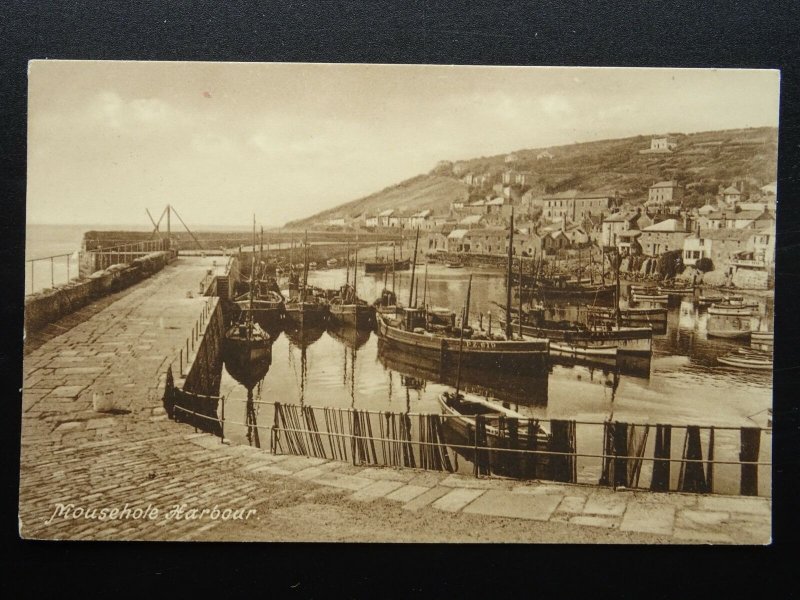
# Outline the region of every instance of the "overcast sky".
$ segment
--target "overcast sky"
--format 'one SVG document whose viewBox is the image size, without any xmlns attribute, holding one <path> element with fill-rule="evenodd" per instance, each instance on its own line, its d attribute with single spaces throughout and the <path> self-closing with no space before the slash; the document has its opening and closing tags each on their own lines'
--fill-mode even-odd
<svg viewBox="0 0 800 600">
<path fill-rule="evenodd" d="M 28 222 L 77 224 L 148 223 L 145 207 L 157 218 L 167 203 L 173 204 L 189 225 L 248 225 L 254 212 L 260 224 L 270 228 L 359 197 L 431 169 L 441 159 L 457 160 L 574 142 L 665 132 L 688 132 L 778 124 L 778 75 L 777 71 L 348 65 L 36 61 L 29 66 Z"/>
</svg>

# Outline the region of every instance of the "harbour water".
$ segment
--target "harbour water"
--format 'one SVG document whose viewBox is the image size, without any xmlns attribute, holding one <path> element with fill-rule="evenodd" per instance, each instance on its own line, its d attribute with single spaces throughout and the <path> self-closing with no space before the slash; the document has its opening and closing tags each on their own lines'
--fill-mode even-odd
<svg viewBox="0 0 800 600">
<path fill-rule="evenodd" d="M 666 334 L 654 336 L 652 361 L 646 369 L 631 372 L 612 363 L 587 363 L 579 359 L 552 358 L 548 376 L 528 377 L 524 373 L 505 376 L 489 373 L 467 373 L 462 377 L 466 392 L 499 402 L 527 416 L 543 419 L 565 419 L 602 424 L 606 419 L 639 424 L 693 425 L 723 427 L 765 427 L 772 404 L 772 374 L 768 371 L 744 371 L 718 365 L 716 357 L 747 346 L 741 342 L 707 336 L 708 313 L 687 298 L 669 310 Z M 281 331 L 273 343 L 271 369 L 253 391 L 256 401 L 416 413 L 441 413 L 438 395 L 453 388 L 454 376 L 440 373 L 411 357 L 386 352 L 375 334 L 318 330 L 304 341 Z M 420 303 L 425 292 L 429 304 L 459 310 L 465 299 L 469 270 L 429 265 L 427 284 L 423 284 L 424 266 L 417 269 Z M 502 273 L 474 270 L 471 299 L 471 317 L 474 325 L 482 315 L 485 328 L 492 311 L 495 325 L 501 311 L 494 303 L 505 304 L 505 281 Z M 225 397 L 226 420 L 244 424 L 247 391 L 224 371 L 221 392 Z M 739 432 L 719 430 L 715 442 L 716 460 L 737 460 Z M 715 492 L 738 494 L 739 466 L 719 465 L 715 471 Z M 309 284 L 325 288 L 336 288 L 345 282 L 345 269 L 311 271 Z M 579 452 L 601 449 L 602 426 L 578 426 Z M 754 329 L 772 329 L 772 297 L 747 297 L 759 305 L 753 320 Z M 371 301 L 378 296 L 384 284 L 382 275 L 359 275 L 358 296 Z M 597 482 L 600 469 L 599 459 L 578 460 L 578 482 Z M 257 422 L 262 426 L 260 441 L 265 445 L 273 418 L 270 404 L 255 404 Z M 400 302 L 408 302 L 410 272 L 396 273 L 396 288 Z M 239 443 L 253 443 L 244 426 L 226 425 L 225 435 Z M 771 483 L 769 468 L 759 468 L 759 494 L 768 496 Z M 555 318 L 573 318 L 581 308 L 567 305 L 551 315 Z M 760 462 L 771 460 L 771 437 L 761 444 Z M 471 472 L 469 462 L 461 460 L 459 470 Z"/>
</svg>

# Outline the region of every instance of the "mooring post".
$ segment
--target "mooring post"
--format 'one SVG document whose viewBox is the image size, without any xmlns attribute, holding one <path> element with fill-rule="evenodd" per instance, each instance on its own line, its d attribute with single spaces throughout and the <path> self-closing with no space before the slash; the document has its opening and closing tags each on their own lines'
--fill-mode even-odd
<svg viewBox="0 0 800 600">
<path fill-rule="evenodd" d="M 51 287 L 54 287 L 54 257 L 50 256 L 51 268 Z"/>
<path fill-rule="evenodd" d="M 179 356 L 179 373 L 182 378 L 183 374 L 183 351 L 181 348 Z"/>
<path fill-rule="evenodd" d="M 224 394 L 221 398 L 221 405 L 220 428 L 220 434 L 221 440 L 224 439 L 224 433 L 225 411 L 225 398 Z"/>
</svg>

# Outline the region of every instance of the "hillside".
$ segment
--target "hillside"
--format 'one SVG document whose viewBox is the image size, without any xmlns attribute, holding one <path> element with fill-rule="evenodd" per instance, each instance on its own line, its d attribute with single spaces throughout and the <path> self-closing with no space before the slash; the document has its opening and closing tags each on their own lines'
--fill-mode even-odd
<svg viewBox="0 0 800 600">
<path fill-rule="evenodd" d="M 392 209 L 404 212 L 416 212 L 430 208 L 437 214 L 447 213 L 451 202 L 468 198 L 468 186 L 459 180 L 452 177 L 433 175 L 420 175 L 370 195 L 319 213 L 308 218 L 287 223 L 287 227 L 297 227 L 323 223 L 335 218 L 355 219 L 363 214 L 376 215 L 383 210 Z"/>
<path fill-rule="evenodd" d="M 737 181 L 757 187 L 777 179 L 777 128 L 750 128 L 689 134 L 669 133 L 678 144 L 674 152 L 661 154 L 639 153 L 650 147 L 651 135 L 573 144 L 553 147 L 516 150 L 507 154 L 478 158 L 450 163 L 443 161 L 431 173 L 413 178 L 370 195 L 288 225 L 306 225 L 340 217 L 351 219 L 363 214 L 373 215 L 388 208 L 404 211 L 416 211 L 429 208 L 436 214 L 446 213 L 451 201 L 470 196 L 480 198 L 491 192 L 491 185 L 500 181 L 502 173 L 510 169 L 527 174 L 526 187 L 542 194 L 578 189 L 583 191 L 616 190 L 623 199 L 637 202 L 646 198 L 648 187 L 657 181 L 675 179 L 686 187 L 686 199 L 691 204 L 702 205 L 716 194 L 720 186 L 726 187 Z M 460 180 L 468 173 L 488 176 L 488 182 L 481 187 L 470 188 Z M 542 151 L 548 151 L 554 158 L 536 159 Z"/>
</svg>

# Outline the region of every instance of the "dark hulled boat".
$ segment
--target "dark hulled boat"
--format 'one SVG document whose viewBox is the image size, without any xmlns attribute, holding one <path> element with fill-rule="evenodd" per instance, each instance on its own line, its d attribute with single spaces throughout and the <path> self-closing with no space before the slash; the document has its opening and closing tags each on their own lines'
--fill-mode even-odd
<svg viewBox="0 0 800 600">
<path fill-rule="evenodd" d="M 375 261 L 364 261 L 364 273 L 382 273 L 387 270 L 402 271 L 410 270 L 411 262 L 409 257 L 405 259 L 395 260 L 380 259 Z"/>
<path fill-rule="evenodd" d="M 438 397 L 444 417 L 444 435 L 446 443 L 469 448 L 456 448 L 457 452 L 472 462 L 478 462 L 489 466 L 493 474 L 529 479 L 550 479 L 550 459 L 547 453 L 550 449 L 550 434 L 536 419 L 528 419 L 519 413 L 494 402 L 457 393 L 445 392 Z M 482 418 L 485 428 L 485 438 L 476 442 L 478 419 Z M 529 454 L 502 450 L 515 450 L 519 449 L 545 452 L 545 454 Z M 516 423 L 517 427 L 510 426 L 509 422 Z"/>
<path fill-rule="evenodd" d="M 271 365 L 272 351 L 271 352 L 272 338 L 255 322 L 248 319 L 234 324 L 224 334 L 222 352 L 223 362 L 229 374 L 237 381 L 246 387 L 251 388 L 266 375 Z"/>
<path fill-rule="evenodd" d="M 515 369 L 522 368 L 531 373 L 546 371 L 549 345 L 547 340 L 530 340 L 508 339 L 483 335 L 473 335 L 472 329 L 466 328 L 463 342 L 460 338 L 460 331 L 453 326 L 430 326 L 426 317 L 426 310 L 418 308 L 403 308 L 399 310 L 400 319 L 390 319 L 384 315 L 378 314 L 378 334 L 390 348 L 405 352 L 426 361 L 436 361 L 444 367 L 456 364 L 458 360 L 459 346 L 463 345 L 463 364 L 471 368 Z M 455 313 L 450 313 L 454 322 Z"/>
<path fill-rule="evenodd" d="M 327 297 L 323 291 L 308 286 L 308 275 L 309 265 L 307 232 L 304 247 L 304 265 L 302 282 L 299 282 L 299 288 L 293 297 L 285 303 L 285 319 L 294 327 L 324 327 L 329 314 Z"/>
<path fill-rule="evenodd" d="M 370 329 L 374 327 L 375 319 L 375 307 L 371 306 L 361 299 L 349 300 L 340 296 L 331 300 L 329 304 L 329 312 L 331 320 L 339 324 L 354 327 L 360 329 Z"/>
</svg>

